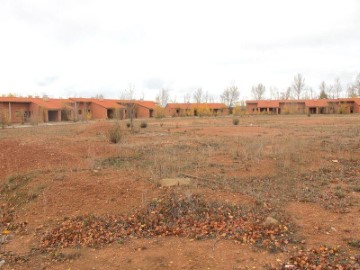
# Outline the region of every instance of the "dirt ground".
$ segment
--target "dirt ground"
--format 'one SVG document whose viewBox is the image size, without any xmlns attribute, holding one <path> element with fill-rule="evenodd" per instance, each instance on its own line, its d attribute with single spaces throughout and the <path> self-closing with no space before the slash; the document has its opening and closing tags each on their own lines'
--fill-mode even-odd
<svg viewBox="0 0 360 270">
<path fill-rule="evenodd" d="M 146 128 L 140 128 L 141 120 L 136 120 L 134 133 L 126 127 L 127 120 L 88 122 L 60 125 L 0 129 L 0 166 L 1 214 L 0 261 L 4 260 L 3 269 L 360 269 L 360 115 L 282 116 L 241 116 L 238 125 L 233 125 L 233 117 L 148 119 Z M 162 178 L 190 178 L 191 185 L 163 187 L 158 183 Z M 117 122 L 121 128 L 121 141 L 117 144 L 109 143 L 108 132 Z"/>
</svg>

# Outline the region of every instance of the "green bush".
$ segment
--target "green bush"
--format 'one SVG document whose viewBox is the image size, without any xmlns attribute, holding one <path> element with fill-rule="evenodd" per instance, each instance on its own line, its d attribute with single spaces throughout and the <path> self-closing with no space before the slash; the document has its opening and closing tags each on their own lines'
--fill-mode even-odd
<svg viewBox="0 0 360 270">
<path fill-rule="evenodd" d="M 233 121 L 233 125 L 239 125 L 239 119 L 237 118 L 233 118 L 232 123 Z"/>
</svg>

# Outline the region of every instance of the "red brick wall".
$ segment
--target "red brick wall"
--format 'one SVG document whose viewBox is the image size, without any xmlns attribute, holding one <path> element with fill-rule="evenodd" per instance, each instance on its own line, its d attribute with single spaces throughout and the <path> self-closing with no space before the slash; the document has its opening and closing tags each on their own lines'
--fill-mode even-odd
<svg viewBox="0 0 360 270">
<path fill-rule="evenodd" d="M 9 102 L 3 102 L 1 107 L 3 111 L 8 117 L 10 122 L 13 123 L 21 123 L 23 120 L 23 113 L 26 111 L 31 111 L 30 107 L 30 103 L 24 103 L 10 102 L 10 111 L 9 108 Z"/>
<path fill-rule="evenodd" d="M 92 118 L 93 119 L 107 119 L 107 109 L 97 104 L 93 103 L 91 103 L 90 107 Z"/>
<path fill-rule="evenodd" d="M 137 105 L 136 113 L 136 117 L 139 118 L 150 118 L 150 109 L 146 108 L 142 106 Z"/>
<path fill-rule="evenodd" d="M 37 122 L 46 122 L 48 121 L 48 117 L 47 112 L 45 109 L 34 103 L 31 103 L 30 106 L 30 108 L 33 120 Z"/>
<path fill-rule="evenodd" d="M 246 106 L 246 111 L 248 114 L 257 113 L 256 108 L 257 110 L 257 103 L 247 103 Z"/>
</svg>

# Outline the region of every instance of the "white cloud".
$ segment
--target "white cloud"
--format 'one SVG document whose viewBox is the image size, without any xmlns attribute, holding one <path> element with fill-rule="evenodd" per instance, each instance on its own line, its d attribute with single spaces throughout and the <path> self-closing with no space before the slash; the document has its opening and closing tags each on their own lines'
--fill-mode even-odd
<svg viewBox="0 0 360 270">
<path fill-rule="evenodd" d="M 288 1 L 284 0 L 228 1 L 109 1 L 32 0 L 28 1 L 4 0 L 0 2 L 0 33 L 1 37 L 0 54 L 0 93 L 15 92 L 22 94 L 47 93 L 51 96 L 84 95 L 91 96 L 101 92 L 107 97 L 116 97 L 132 82 L 140 93 L 144 92 L 145 98 L 153 99 L 158 91 L 157 87 L 166 87 L 180 99 L 182 94 L 199 86 L 217 97 L 227 85 L 235 81 L 240 87 L 243 96 L 250 98 L 249 91 L 252 85 L 261 82 L 267 86 L 276 86 L 281 89 L 289 85 L 297 72 L 303 73 L 307 81 L 315 90 L 322 80 L 329 81 L 338 76 L 345 82 L 359 70 L 360 22 L 359 16 L 360 4 L 357 0 L 331 1 Z M 150 83 L 155 79 L 157 83 Z"/>
</svg>

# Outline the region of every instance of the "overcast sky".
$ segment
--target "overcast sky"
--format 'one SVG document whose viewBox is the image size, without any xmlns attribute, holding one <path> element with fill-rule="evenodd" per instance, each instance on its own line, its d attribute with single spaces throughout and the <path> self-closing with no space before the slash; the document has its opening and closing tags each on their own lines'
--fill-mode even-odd
<svg viewBox="0 0 360 270">
<path fill-rule="evenodd" d="M 135 86 L 138 96 L 153 100 L 160 88 L 169 89 L 173 99 L 182 102 L 184 94 L 200 87 L 217 98 L 225 87 L 235 83 L 239 88 L 243 99 L 251 99 L 250 89 L 252 85 L 262 83 L 266 86 L 268 95 L 271 85 L 281 90 L 289 86 L 297 73 L 303 73 L 307 85 L 317 91 L 322 80 L 331 83 L 339 76 L 345 87 L 360 71 L 360 0 L 271 0 L 199 1 L 193 0 L 165 1 L 75 0 L 0 0 L 0 94 L 13 93 L 20 95 L 40 95 L 47 94 L 51 97 L 90 96 L 102 94 L 107 98 L 119 98 L 122 91 L 131 84 Z"/>
</svg>

